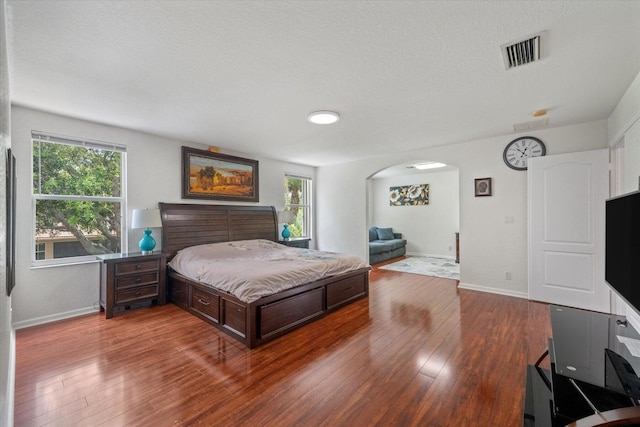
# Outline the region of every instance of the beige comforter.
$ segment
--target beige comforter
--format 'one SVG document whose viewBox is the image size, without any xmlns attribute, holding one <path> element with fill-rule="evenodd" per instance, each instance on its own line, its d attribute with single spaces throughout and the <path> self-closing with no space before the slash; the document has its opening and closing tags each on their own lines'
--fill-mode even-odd
<svg viewBox="0 0 640 427">
<path fill-rule="evenodd" d="M 327 277 L 337 275 L 369 266 L 367 262 L 357 257 L 338 253 L 288 247 L 268 240 L 246 240 L 194 246 L 179 251 L 169 264 L 175 271 L 186 277 L 230 293 L 245 302 L 249 303 L 265 296 Z"/>
</svg>

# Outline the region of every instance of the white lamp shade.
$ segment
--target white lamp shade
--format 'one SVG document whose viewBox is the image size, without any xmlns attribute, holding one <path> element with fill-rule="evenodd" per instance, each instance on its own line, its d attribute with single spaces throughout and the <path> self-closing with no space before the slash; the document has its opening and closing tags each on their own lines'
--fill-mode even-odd
<svg viewBox="0 0 640 427">
<path fill-rule="evenodd" d="M 135 229 L 148 228 L 158 228 L 162 227 L 162 223 L 159 209 L 134 209 L 133 211 L 131 228 Z"/>
<path fill-rule="evenodd" d="M 277 213 L 278 221 L 281 223 L 285 223 L 289 224 L 293 222 L 295 218 L 293 212 L 289 211 L 278 211 Z"/>
</svg>

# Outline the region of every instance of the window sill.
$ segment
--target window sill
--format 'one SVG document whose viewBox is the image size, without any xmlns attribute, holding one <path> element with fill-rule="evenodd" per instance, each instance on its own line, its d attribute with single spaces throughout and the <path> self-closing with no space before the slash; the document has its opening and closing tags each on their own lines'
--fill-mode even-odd
<svg viewBox="0 0 640 427">
<path fill-rule="evenodd" d="M 101 261 L 97 259 L 90 259 L 75 261 L 62 261 L 58 263 L 32 263 L 31 270 L 45 269 L 49 268 L 60 267 L 65 267 L 82 265 L 87 264 L 99 263 Z"/>
</svg>

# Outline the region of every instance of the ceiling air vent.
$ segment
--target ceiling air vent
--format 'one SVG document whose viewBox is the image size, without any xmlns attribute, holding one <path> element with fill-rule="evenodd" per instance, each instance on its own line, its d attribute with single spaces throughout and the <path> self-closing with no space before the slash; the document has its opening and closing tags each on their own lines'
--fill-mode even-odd
<svg viewBox="0 0 640 427">
<path fill-rule="evenodd" d="M 541 59 L 542 45 L 542 37 L 544 33 L 540 33 L 523 40 L 505 45 L 501 46 L 505 65 L 507 70 L 533 62 L 537 61 Z"/>
</svg>

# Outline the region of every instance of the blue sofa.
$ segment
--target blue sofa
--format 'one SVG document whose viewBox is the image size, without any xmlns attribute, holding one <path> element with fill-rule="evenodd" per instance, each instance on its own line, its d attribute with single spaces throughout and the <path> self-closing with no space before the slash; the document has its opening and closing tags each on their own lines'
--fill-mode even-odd
<svg viewBox="0 0 640 427">
<path fill-rule="evenodd" d="M 402 233 L 394 233 L 392 228 L 387 228 L 369 227 L 369 263 L 373 264 L 377 263 L 401 256 L 406 255 L 406 247 L 407 241 L 402 238 Z"/>
</svg>

